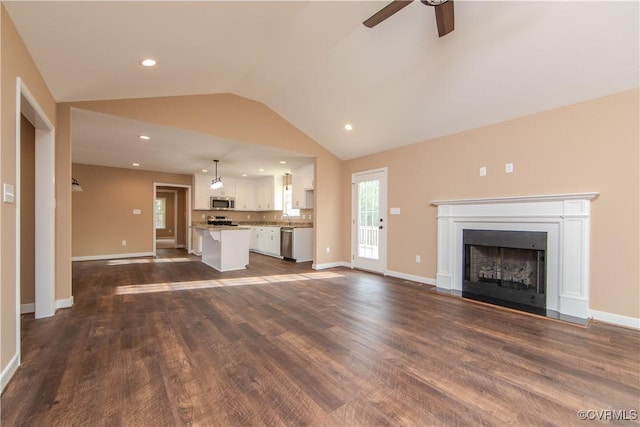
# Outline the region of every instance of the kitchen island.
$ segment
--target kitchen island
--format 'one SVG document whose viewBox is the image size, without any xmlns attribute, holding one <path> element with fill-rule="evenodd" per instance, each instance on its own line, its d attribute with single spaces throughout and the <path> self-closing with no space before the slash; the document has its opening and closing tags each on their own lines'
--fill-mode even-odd
<svg viewBox="0 0 640 427">
<path fill-rule="evenodd" d="M 239 270 L 245 269 L 249 262 L 249 249 L 251 233 L 249 228 L 234 226 L 222 226 L 200 225 L 202 226 L 191 226 L 202 238 L 202 262 L 220 272 Z"/>
</svg>

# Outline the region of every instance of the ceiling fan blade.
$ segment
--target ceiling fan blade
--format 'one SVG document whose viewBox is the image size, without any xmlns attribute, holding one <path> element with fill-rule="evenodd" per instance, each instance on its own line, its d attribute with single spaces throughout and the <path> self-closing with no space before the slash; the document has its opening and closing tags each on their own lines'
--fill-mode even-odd
<svg viewBox="0 0 640 427">
<path fill-rule="evenodd" d="M 381 22 L 393 15 L 405 7 L 412 3 L 413 0 L 395 0 L 383 8 L 369 18 L 365 21 L 363 23 L 366 27 L 371 28 L 377 25 Z"/>
<path fill-rule="evenodd" d="M 437 6 L 434 6 L 439 37 L 442 37 L 447 34 L 453 31 L 455 27 L 454 22 L 454 11 L 453 0 L 449 0 Z"/>
</svg>

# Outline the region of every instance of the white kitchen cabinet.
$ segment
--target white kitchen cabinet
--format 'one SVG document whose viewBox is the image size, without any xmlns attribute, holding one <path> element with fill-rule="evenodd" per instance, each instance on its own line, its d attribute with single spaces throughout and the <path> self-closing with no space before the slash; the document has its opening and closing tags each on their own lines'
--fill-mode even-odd
<svg viewBox="0 0 640 427">
<path fill-rule="evenodd" d="M 202 238 L 200 234 L 194 229 L 192 231 L 192 253 L 196 255 L 200 256 L 202 252 Z"/>
<path fill-rule="evenodd" d="M 209 187 L 213 176 L 201 174 L 193 174 L 193 209 L 198 210 L 210 210 L 210 198 Z"/>
<path fill-rule="evenodd" d="M 292 171 L 292 202 L 293 208 L 302 209 L 313 209 L 314 182 L 314 164 L 309 164 Z"/>
<path fill-rule="evenodd" d="M 280 177 L 268 176 L 269 177 L 264 177 L 257 180 L 257 210 L 262 211 L 282 210 L 283 205 L 282 194 L 282 182 Z"/>
<path fill-rule="evenodd" d="M 247 211 L 255 211 L 257 207 L 257 201 L 256 180 L 246 179 L 237 179 L 236 184 L 236 210 Z"/>
<path fill-rule="evenodd" d="M 293 233 L 293 258 L 298 262 L 313 261 L 313 228 L 294 228 Z"/>
<path fill-rule="evenodd" d="M 251 227 L 251 234 L 250 249 L 256 252 L 271 256 L 280 257 L 280 227 L 262 226 L 258 226 L 256 227 Z"/>
</svg>

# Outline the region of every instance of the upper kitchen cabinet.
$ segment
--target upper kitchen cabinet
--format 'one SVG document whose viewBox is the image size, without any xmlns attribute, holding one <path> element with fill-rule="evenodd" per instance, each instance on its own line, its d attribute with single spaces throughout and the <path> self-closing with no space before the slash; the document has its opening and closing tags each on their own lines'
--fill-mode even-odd
<svg viewBox="0 0 640 427">
<path fill-rule="evenodd" d="M 313 209 L 314 184 L 314 164 L 309 164 L 292 171 L 292 203 L 294 208 L 301 209 Z"/>
<path fill-rule="evenodd" d="M 282 210 L 283 204 L 282 182 L 281 177 L 267 176 L 269 177 L 264 177 L 257 180 L 257 210 L 261 211 L 272 210 Z"/>
<path fill-rule="evenodd" d="M 200 174 L 193 174 L 193 209 L 198 210 L 210 210 L 210 200 L 209 187 L 213 176 Z"/>
<path fill-rule="evenodd" d="M 209 195 L 212 197 L 236 197 L 237 188 L 237 179 L 233 178 L 225 177 L 221 177 L 223 185 L 221 189 L 209 190 Z"/>
<path fill-rule="evenodd" d="M 237 179 L 236 184 L 236 210 L 253 211 L 257 210 L 257 184 L 255 180 L 249 179 Z"/>
</svg>

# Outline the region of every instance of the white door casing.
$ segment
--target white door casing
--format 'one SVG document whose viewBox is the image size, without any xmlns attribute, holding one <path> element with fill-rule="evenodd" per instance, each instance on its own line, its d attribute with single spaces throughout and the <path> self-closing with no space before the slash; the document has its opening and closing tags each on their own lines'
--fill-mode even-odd
<svg viewBox="0 0 640 427">
<path fill-rule="evenodd" d="M 352 174 L 352 267 L 384 274 L 386 273 L 387 251 L 387 168 L 373 170 Z"/>
</svg>

